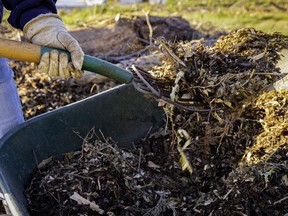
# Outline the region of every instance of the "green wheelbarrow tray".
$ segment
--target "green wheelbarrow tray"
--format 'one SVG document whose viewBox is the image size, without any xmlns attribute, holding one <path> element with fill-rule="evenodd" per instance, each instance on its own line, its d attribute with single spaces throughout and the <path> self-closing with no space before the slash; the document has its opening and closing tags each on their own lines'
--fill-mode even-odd
<svg viewBox="0 0 288 216">
<path fill-rule="evenodd" d="M 164 113 L 163 109 L 158 107 L 154 99 L 147 99 L 141 93 L 137 92 L 131 84 L 120 86 L 99 94 L 80 101 L 30 119 L 7 134 L 0 141 L 0 186 L 10 209 L 13 215 L 29 215 L 28 211 L 26 207 L 27 201 L 24 194 L 24 186 L 29 180 L 33 171 L 37 168 L 38 163 L 51 156 L 60 156 L 61 154 L 81 149 L 83 140 L 80 138 L 86 136 L 93 127 L 99 132 L 99 137 L 110 137 L 117 142 L 120 147 L 129 147 L 132 143 L 145 137 L 148 133 L 157 130 L 164 122 Z"/>
</svg>

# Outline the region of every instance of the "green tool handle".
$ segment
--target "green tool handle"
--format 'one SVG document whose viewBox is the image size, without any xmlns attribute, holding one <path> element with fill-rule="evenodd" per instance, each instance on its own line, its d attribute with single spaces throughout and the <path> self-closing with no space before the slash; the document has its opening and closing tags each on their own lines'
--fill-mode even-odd
<svg viewBox="0 0 288 216">
<path fill-rule="evenodd" d="M 46 52 L 50 52 L 56 48 L 50 48 L 29 43 L 16 41 L 5 39 L 0 38 L 0 56 L 11 59 L 16 59 L 31 62 L 39 63 L 42 55 Z M 119 67 L 111 63 L 95 57 L 86 55 L 84 57 L 83 65 L 82 69 L 102 75 L 118 81 L 121 83 L 130 83 L 133 78 L 133 74 L 129 71 Z M 60 52 L 65 52 L 71 59 L 70 53 L 64 50 L 56 49 Z"/>
</svg>

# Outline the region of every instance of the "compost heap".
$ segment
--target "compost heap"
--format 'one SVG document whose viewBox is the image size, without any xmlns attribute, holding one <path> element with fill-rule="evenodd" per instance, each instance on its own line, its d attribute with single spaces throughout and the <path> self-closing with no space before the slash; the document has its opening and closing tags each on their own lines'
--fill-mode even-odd
<svg viewBox="0 0 288 216">
<path fill-rule="evenodd" d="M 49 159 L 39 165 L 39 169 L 26 189 L 31 215 L 173 215 L 285 215 L 288 211 L 288 182 L 287 119 L 288 113 L 287 106 L 288 90 L 264 92 L 265 88 L 282 76 L 276 64 L 280 57 L 278 53 L 282 48 L 288 48 L 288 38 L 278 33 L 268 34 L 252 29 L 240 29 L 220 38 L 213 46 L 204 46 L 202 42 L 169 43 L 163 40 L 159 41 L 159 47 L 164 53 L 163 64 L 148 72 L 151 86 L 164 94 L 170 93 L 170 101 L 187 100 L 198 110 L 211 110 L 207 112 L 191 112 L 166 103 L 158 97 L 159 103 L 164 108 L 167 118 L 166 124 L 157 132 L 149 135 L 139 143 L 134 143 L 134 148 L 127 150 L 118 148 L 114 142 L 108 138 L 101 141 L 90 132 L 84 140 L 82 151 L 70 153 L 64 156 L 64 160 Z M 154 77 L 155 83 L 150 78 Z"/>
</svg>

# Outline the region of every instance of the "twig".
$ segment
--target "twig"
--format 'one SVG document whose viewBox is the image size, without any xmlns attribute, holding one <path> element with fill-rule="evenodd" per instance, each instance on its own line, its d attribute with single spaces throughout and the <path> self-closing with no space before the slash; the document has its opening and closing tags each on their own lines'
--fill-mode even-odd
<svg viewBox="0 0 288 216">
<path fill-rule="evenodd" d="M 274 7 L 283 12 L 286 12 L 288 10 L 284 7 L 280 6 L 281 5 L 274 3 L 276 2 L 270 1 L 270 5 L 274 6 Z"/>
<path fill-rule="evenodd" d="M 142 150 L 140 147 L 139 154 L 138 166 L 137 171 L 139 172 L 140 171 L 141 161 L 142 154 Z"/>
<path fill-rule="evenodd" d="M 99 177 L 98 175 L 97 182 L 98 186 L 98 190 L 101 191 L 102 189 Z"/>
<path fill-rule="evenodd" d="M 60 201 L 48 190 L 47 190 L 45 186 L 43 184 L 43 187 L 46 193 L 47 192 L 58 204 L 62 205 Z"/>
<path fill-rule="evenodd" d="M 167 47 L 165 40 L 164 42 L 164 39 L 160 39 L 160 41 L 159 39 L 160 43 L 162 46 L 168 53 L 173 59 L 174 60 L 183 66 L 187 68 L 186 64 L 176 55 L 174 53 L 169 47 L 168 49 L 168 45 Z"/>
<path fill-rule="evenodd" d="M 283 201 L 287 200 L 288 198 L 288 196 L 285 197 L 273 203 L 273 205 L 275 205 L 281 203 Z"/>
<path fill-rule="evenodd" d="M 105 142 L 105 143 L 110 145 L 110 143 L 109 143 L 101 130 L 100 128 L 99 131 L 102 137 Z M 115 150 L 114 147 L 113 150 Z"/>
<path fill-rule="evenodd" d="M 147 25 L 149 29 L 149 44 L 152 45 L 153 43 L 152 39 L 153 35 L 153 29 L 149 19 L 149 10 L 148 12 L 144 12 L 145 14 Z"/>
</svg>

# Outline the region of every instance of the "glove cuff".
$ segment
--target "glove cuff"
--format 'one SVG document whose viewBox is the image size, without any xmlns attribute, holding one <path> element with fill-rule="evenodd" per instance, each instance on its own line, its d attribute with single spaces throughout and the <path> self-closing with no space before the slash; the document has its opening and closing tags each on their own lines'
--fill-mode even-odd
<svg viewBox="0 0 288 216">
<path fill-rule="evenodd" d="M 51 27 L 57 27 L 58 29 L 62 29 L 65 31 L 67 31 L 64 25 L 60 16 L 56 14 L 48 13 L 46 14 L 42 14 L 34 18 L 27 23 L 26 24 L 23 29 L 23 33 L 26 39 L 32 42 L 34 35 L 35 35 L 41 32 L 45 29 L 49 29 Z"/>
</svg>

